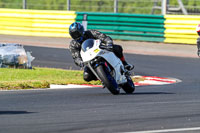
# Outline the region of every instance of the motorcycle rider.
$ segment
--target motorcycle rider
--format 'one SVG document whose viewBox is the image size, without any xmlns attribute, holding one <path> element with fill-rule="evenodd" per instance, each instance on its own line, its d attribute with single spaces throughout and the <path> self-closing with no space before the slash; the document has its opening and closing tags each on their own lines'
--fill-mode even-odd
<svg viewBox="0 0 200 133">
<path fill-rule="evenodd" d="M 107 45 L 114 53 L 120 59 L 127 70 L 131 70 L 135 67 L 132 65 L 127 63 L 125 60 L 123 53 L 122 54 L 123 50 L 122 47 L 119 45 L 113 44 L 113 40 L 108 36 L 96 30 L 89 30 L 85 31 L 83 26 L 82 24 L 78 22 L 73 22 L 69 27 L 69 32 L 70 36 L 74 39 L 70 42 L 70 44 L 69 48 L 73 58 L 76 65 L 80 66 L 82 68 L 84 67 L 84 71 L 83 76 L 84 80 L 87 81 L 96 80 L 96 77 L 87 66 L 85 68 L 83 62 L 80 55 L 81 47 L 81 45 L 85 40 L 90 39 L 97 39 L 101 40 L 101 42 Z"/>
<path fill-rule="evenodd" d="M 196 30 L 199 36 L 197 40 L 197 46 L 198 52 L 197 50 L 197 54 L 200 58 L 200 24 L 198 24 Z"/>
</svg>

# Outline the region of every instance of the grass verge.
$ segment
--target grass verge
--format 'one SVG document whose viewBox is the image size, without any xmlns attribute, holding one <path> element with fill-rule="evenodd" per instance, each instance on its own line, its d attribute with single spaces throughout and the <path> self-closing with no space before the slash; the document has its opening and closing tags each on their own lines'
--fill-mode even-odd
<svg viewBox="0 0 200 133">
<path fill-rule="evenodd" d="M 40 68 L 36 67 L 33 69 L 19 69 L 1 68 L 0 71 L 0 89 L 2 90 L 6 90 L 25 89 L 44 88 L 49 88 L 50 86 L 50 84 L 57 84 L 61 85 L 72 84 L 95 84 L 93 85 L 101 84 L 100 81 L 95 81 L 87 82 L 83 80 L 83 71 L 72 70 L 68 70 L 51 68 Z M 136 82 L 139 80 L 144 80 L 142 79 L 133 79 L 135 83 Z"/>
</svg>

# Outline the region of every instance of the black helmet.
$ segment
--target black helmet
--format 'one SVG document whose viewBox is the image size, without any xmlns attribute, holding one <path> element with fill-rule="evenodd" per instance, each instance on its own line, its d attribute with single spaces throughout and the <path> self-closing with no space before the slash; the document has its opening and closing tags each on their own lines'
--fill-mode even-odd
<svg viewBox="0 0 200 133">
<path fill-rule="evenodd" d="M 84 28 L 82 24 L 78 22 L 75 22 L 71 24 L 69 28 L 69 33 L 73 39 L 77 40 L 81 38 L 79 37 L 82 37 L 84 33 Z"/>
</svg>

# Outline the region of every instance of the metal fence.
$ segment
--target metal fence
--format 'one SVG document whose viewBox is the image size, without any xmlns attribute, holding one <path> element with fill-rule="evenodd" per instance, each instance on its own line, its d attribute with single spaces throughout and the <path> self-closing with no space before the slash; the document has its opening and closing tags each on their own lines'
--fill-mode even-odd
<svg viewBox="0 0 200 133">
<path fill-rule="evenodd" d="M 146 14 L 200 14 L 200 0 L 0 0 L 0 8 L 30 9 L 49 10 L 70 10 L 82 12 L 106 12 L 125 13 Z"/>
</svg>

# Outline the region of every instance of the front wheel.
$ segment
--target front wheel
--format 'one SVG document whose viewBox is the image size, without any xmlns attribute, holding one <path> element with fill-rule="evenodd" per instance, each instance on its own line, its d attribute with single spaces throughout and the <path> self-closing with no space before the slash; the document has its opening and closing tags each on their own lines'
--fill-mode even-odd
<svg viewBox="0 0 200 133">
<path fill-rule="evenodd" d="M 120 91 L 118 85 L 116 81 L 111 75 L 108 71 L 105 66 L 101 65 L 100 65 L 96 68 L 96 72 L 99 77 L 103 83 L 108 89 L 112 94 L 116 95 L 120 93 Z"/>
<path fill-rule="evenodd" d="M 128 94 L 130 94 L 134 92 L 135 90 L 135 86 L 131 78 L 131 77 L 128 76 L 127 78 L 127 82 L 126 83 L 122 85 L 123 90 Z"/>
</svg>

